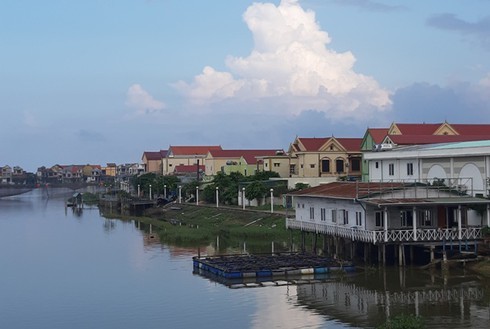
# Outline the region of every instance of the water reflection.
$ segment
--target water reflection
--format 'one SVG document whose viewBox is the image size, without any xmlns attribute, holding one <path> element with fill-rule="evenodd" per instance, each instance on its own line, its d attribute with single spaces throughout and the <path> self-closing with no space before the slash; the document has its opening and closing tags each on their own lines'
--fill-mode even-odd
<svg viewBox="0 0 490 329">
<path fill-rule="evenodd" d="M 390 316 L 405 314 L 411 314 L 423 317 L 427 326 L 431 328 L 487 328 L 490 315 L 489 293 L 476 276 L 453 272 L 450 276 L 435 272 L 430 273 L 414 271 L 410 272 L 388 269 L 373 273 L 366 273 L 350 278 L 338 281 L 298 286 L 298 305 L 305 306 L 329 318 L 333 318 L 356 327 L 372 327 L 381 324 Z"/>
</svg>

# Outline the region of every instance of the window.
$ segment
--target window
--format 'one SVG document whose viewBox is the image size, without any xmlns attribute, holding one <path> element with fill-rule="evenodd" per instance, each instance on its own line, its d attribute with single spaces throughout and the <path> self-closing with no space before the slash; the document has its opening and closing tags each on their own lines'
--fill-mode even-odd
<svg viewBox="0 0 490 329">
<path fill-rule="evenodd" d="M 389 175 L 392 176 L 394 175 L 394 165 L 395 164 L 391 163 L 389 165 Z"/>
<path fill-rule="evenodd" d="M 326 221 L 326 210 L 325 208 L 321 208 L 321 221 Z"/>
<path fill-rule="evenodd" d="M 354 171 L 360 171 L 361 169 L 361 164 L 360 159 L 352 159 L 351 162 L 351 170 Z"/>
<path fill-rule="evenodd" d="M 280 163 L 274 163 L 274 167 L 280 167 Z"/>
<path fill-rule="evenodd" d="M 290 175 L 291 174 L 295 174 L 296 172 L 296 166 L 293 164 L 291 164 L 289 168 Z"/>
<path fill-rule="evenodd" d="M 342 210 L 343 214 L 343 223 L 344 225 L 348 225 L 349 221 L 349 214 L 347 210 Z"/>
<path fill-rule="evenodd" d="M 332 216 L 332 222 L 335 223 L 337 222 L 337 212 L 334 208 L 331 212 Z"/>
<path fill-rule="evenodd" d="M 313 168 L 311 169 L 315 168 L 315 164 L 310 164 L 310 168 Z"/>
<path fill-rule="evenodd" d="M 343 173 L 344 171 L 344 160 L 340 159 L 337 159 L 336 162 L 336 172 L 339 173 Z"/>
<path fill-rule="evenodd" d="M 411 210 L 402 210 L 401 212 L 400 210 L 401 226 L 404 227 L 412 227 L 413 225 L 413 214 Z"/>
<path fill-rule="evenodd" d="M 356 226 L 362 226 L 362 212 L 356 212 Z"/>
<path fill-rule="evenodd" d="M 426 209 L 424 210 L 419 210 L 417 213 L 417 224 L 420 226 L 432 226 L 432 222 L 433 214 L 431 210 Z"/>
<path fill-rule="evenodd" d="M 322 172 L 330 172 L 330 160 L 328 159 L 322 159 L 321 164 L 321 166 Z"/>
<path fill-rule="evenodd" d="M 384 223 L 383 222 L 383 213 L 381 211 L 377 211 L 376 213 L 375 211 L 375 226 L 378 227 L 382 227 Z"/>
<path fill-rule="evenodd" d="M 312 207 L 310 207 L 309 211 L 310 209 L 310 220 L 314 220 L 314 208 Z"/>
<path fill-rule="evenodd" d="M 407 163 L 407 174 L 408 176 L 412 176 L 413 174 L 413 163 Z"/>
<path fill-rule="evenodd" d="M 379 162 L 375 162 L 375 168 L 378 169 L 379 167 Z"/>
</svg>

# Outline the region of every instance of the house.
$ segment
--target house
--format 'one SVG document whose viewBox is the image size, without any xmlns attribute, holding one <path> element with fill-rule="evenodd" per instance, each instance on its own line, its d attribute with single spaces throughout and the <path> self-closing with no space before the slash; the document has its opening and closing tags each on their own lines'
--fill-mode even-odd
<svg viewBox="0 0 490 329">
<path fill-rule="evenodd" d="M 171 175 L 179 176 L 180 182 L 184 184 L 190 182 L 194 180 L 200 180 L 204 174 L 205 166 L 203 165 L 199 165 L 199 167 L 196 163 L 195 165 L 179 165 L 175 166 L 174 171 Z"/>
<path fill-rule="evenodd" d="M 162 150 L 158 151 L 145 151 L 142 156 L 142 162 L 145 168 L 145 172 L 150 173 L 156 173 L 161 174 L 163 169 L 163 160 L 167 155 L 167 151 L 165 150 Z"/>
<path fill-rule="evenodd" d="M 490 225 L 490 200 L 471 196 L 449 186 L 434 184 L 391 182 L 334 182 L 302 190 L 289 194 L 296 209 L 293 216 L 287 215 L 286 224 L 287 228 L 324 235 L 328 241 L 326 249 L 335 248 L 335 254 L 349 258 L 345 249 L 350 249 L 350 259 L 357 253 L 362 253 L 365 259 L 371 257 L 372 247 L 377 250 L 377 259 L 384 264 L 388 253 L 398 259 L 400 265 L 406 264 L 405 251 L 409 247 L 411 260 L 416 250 L 419 254 L 424 254 L 425 249 L 429 248 L 432 261 L 436 248 L 444 253 L 448 249 L 472 246 L 482 238 L 482 228 Z"/>
<path fill-rule="evenodd" d="M 342 179 L 360 179 L 361 175 L 361 159 L 362 159 L 361 146 L 362 138 L 338 138 L 334 137 L 316 138 L 307 138 L 297 137 L 290 147 L 288 152 L 290 157 L 290 177 L 296 182 L 302 182 L 307 183 L 312 186 L 335 181 Z"/>
<path fill-rule="evenodd" d="M 107 163 L 107 165 L 106 166 L 101 168 L 102 170 L 102 175 L 104 175 L 108 177 L 115 177 L 117 173 L 117 165 L 114 163 Z"/>
<path fill-rule="evenodd" d="M 376 145 L 382 145 L 384 138 L 388 135 L 389 128 L 368 128 L 365 133 L 362 140 L 361 145 L 361 152 L 371 151 L 375 149 Z M 367 161 L 363 159 L 362 168 L 361 167 L 362 175 L 362 181 L 369 181 L 369 172 L 367 164 Z"/>
<path fill-rule="evenodd" d="M 222 150 L 221 146 L 169 146 L 167 153 L 165 158 L 162 158 L 162 174 L 165 175 L 172 174 L 174 171 L 176 166 L 181 165 L 205 165 L 205 159 L 207 155 L 210 150 Z"/>
<path fill-rule="evenodd" d="M 276 172 L 282 178 L 287 178 L 291 175 L 290 171 L 291 167 L 291 157 L 287 153 L 282 150 L 278 150 L 274 155 L 264 156 L 260 156 L 256 158 L 262 161 L 263 166 L 262 171 L 269 171 Z"/>
<path fill-rule="evenodd" d="M 469 141 L 490 140 L 490 124 L 451 124 L 445 122 L 443 123 L 392 123 L 389 128 L 368 128 L 364 136 L 361 146 L 363 154 L 373 151 L 377 151 L 390 150 L 399 146 L 418 145 Z M 362 177 L 363 181 L 369 181 L 369 168 L 363 165 L 366 163 L 363 161 Z"/>
<path fill-rule="evenodd" d="M 364 155 L 364 159 L 368 164 L 371 181 L 419 181 L 432 182 L 437 181 L 438 183 L 464 190 L 468 195 L 490 197 L 490 140 L 477 141 L 410 146 L 401 147 L 385 152 L 369 152 Z"/>
<path fill-rule="evenodd" d="M 278 151 L 275 149 L 250 149 L 244 150 L 237 149 L 235 150 L 210 150 L 205 159 L 205 174 L 208 176 L 214 176 L 216 173 L 221 172 L 228 174 L 232 172 L 238 172 L 246 176 L 254 175 L 256 172 L 265 170 L 264 165 L 263 157 L 276 155 Z M 279 151 L 283 153 L 285 151 Z"/>
<path fill-rule="evenodd" d="M 9 183 L 13 182 L 12 181 L 13 170 L 12 169 L 9 165 L 6 165 L 0 168 L 0 183 L 5 183 L 3 184 Z"/>
</svg>

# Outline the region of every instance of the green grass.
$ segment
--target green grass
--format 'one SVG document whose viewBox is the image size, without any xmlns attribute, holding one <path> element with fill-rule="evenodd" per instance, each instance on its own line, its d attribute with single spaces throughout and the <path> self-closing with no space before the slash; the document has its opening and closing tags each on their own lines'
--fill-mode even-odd
<svg viewBox="0 0 490 329">
<path fill-rule="evenodd" d="M 173 204 L 174 210 L 169 207 L 148 209 L 142 217 L 129 216 L 114 216 L 123 220 L 131 220 L 136 219 L 145 224 L 152 224 L 153 231 L 159 235 L 161 242 L 184 247 L 193 247 L 214 244 L 219 236 L 220 248 L 241 248 L 245 242 L 248 252 L 263 252 L 270 251 L 272 241 L 274 241 L 276 251 L 286 251 L 292 238 L 297 244 L 301 239 L 298 231 L 289 232 L 285 227 L 285 216 L 281 214 L 271 214 L 266 211 L 243 210 L 238 207 L 227 208 L 223 207 L 217 208 L 211 206 L 179 205 Z"/>
</svg>

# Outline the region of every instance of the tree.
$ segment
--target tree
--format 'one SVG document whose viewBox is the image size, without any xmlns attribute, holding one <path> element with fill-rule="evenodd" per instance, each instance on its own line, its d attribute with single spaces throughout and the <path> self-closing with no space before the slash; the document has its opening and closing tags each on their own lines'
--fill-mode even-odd
<svg viewBox="0 0 490 329">
<path fill-rule="evenodd" d="M 254 181 L 246 187 L 245 192 L 245 197 L 249 200 L 257 199 L 258 203 L 260 203 L 260 199 L 264 197 L 267 192 L 267 188 L 266 187 L 262 182 L 258 181 Z"/>
</svg>

